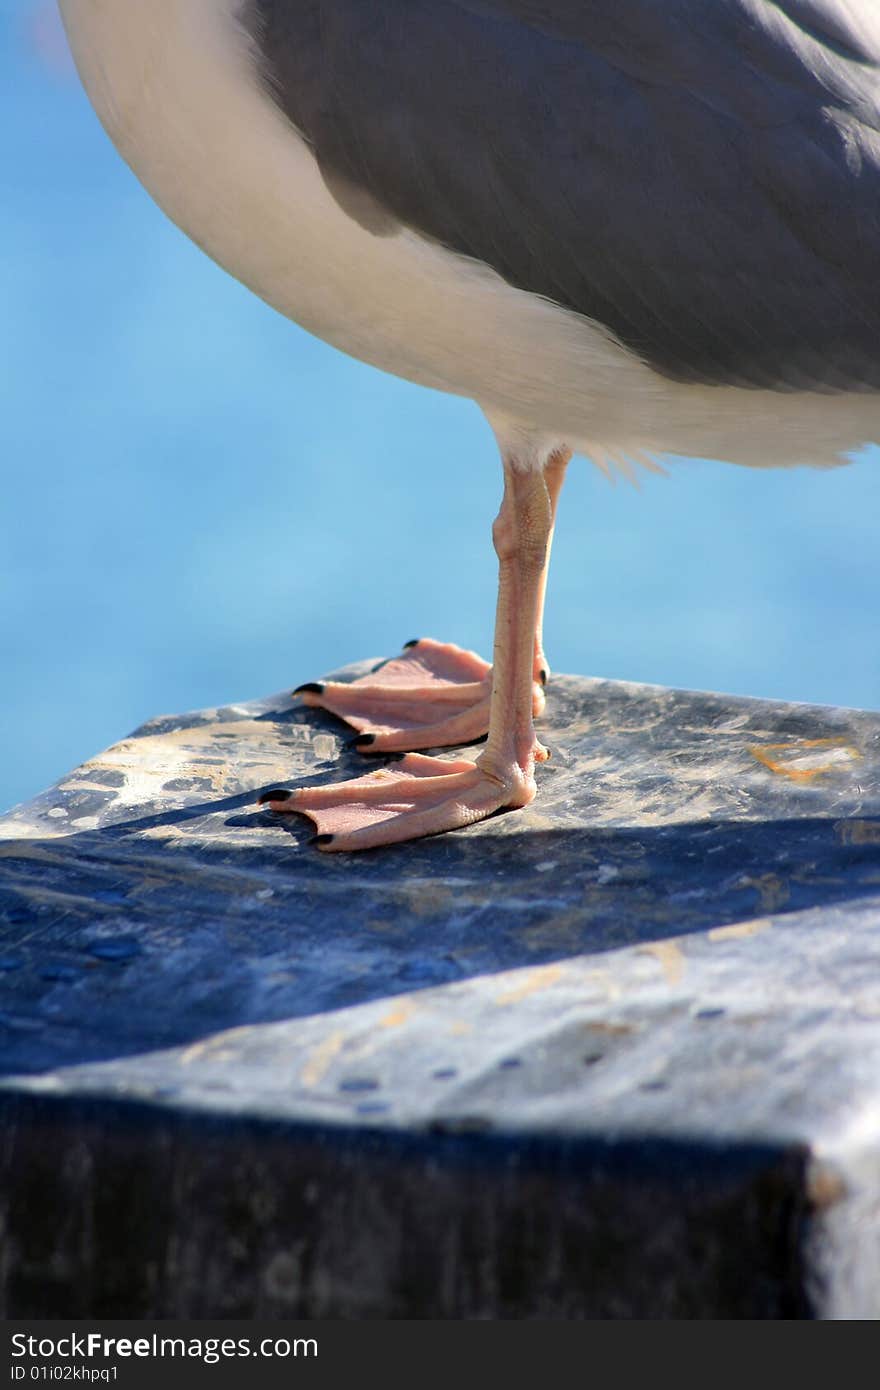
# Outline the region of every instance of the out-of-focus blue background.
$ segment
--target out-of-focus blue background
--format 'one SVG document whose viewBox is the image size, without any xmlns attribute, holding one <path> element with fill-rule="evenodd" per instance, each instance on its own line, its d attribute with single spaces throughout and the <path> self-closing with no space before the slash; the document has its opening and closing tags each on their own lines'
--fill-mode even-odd
<svg viewBox="0 0 880 1390">
<path fill-rule="evenodd" d="M 489 528 L 500 493 L 500 472 L 488 427 L 474 405 L 400 382 L 345 357 L 283 320 L 214 266 L 156 209 L 104 137 L 66 58 L 54 6 L 41 0 L 0 0 L 0 203 L 2 504 L 0 508 L 0 809 L 26 798 L 151 715 L 252 697 L 312 679 L 350 659 L 393 653 L 408 638 L 430 633 L 490 652 L 496 573 Z M 854 706 L 880 706 L 880 450 L 857 466 L 830 472 L 753 472 L 704 461 L 673 464 L 667 480 L 645 475 L 639 493 L 622 481 L 614 488 L 582 460 L 570 469 L 553 561 L 547 628 L 549 658 L 557 670 Z"/>
</svg>

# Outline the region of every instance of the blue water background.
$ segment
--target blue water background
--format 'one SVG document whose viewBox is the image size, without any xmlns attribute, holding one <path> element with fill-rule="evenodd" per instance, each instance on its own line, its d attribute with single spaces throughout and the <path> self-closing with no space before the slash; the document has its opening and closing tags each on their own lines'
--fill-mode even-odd
<svg viewBox="0 0 880 1390">
<path fill-rule="evenodd" d="M 286 322 L 216 267 L 163 217 L 113 150 L 62 57 L 52 11 L 39 0 L 0 0 L 0 271 L 3 303 L 0 388 L 0 810 L 30 796 L 152 715 L 244 699 L 292 686 L 356 658 L 394 653 L 406 639 L 430 633 L 490 652 L 496 574 L 489 527 L 500 495 L 500 471 L 489 429 L 474 405 L 392 379 L 339 353 Z M 880 450 L 855 466 L 834 471 L 755 472 L 707 461 L 675 463 L 666 479 L 643 475 L 641 490 L 609 482 L 583 460 L 571 467 L 554 552 L 546 635 L 556 670 L 867 708 L 880 706 Z"/>
</svg>

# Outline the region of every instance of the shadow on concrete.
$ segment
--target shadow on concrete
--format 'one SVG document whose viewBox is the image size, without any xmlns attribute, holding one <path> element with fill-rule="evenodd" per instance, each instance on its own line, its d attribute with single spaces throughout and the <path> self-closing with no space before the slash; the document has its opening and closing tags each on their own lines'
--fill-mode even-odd
<svg viewBox="0 0 880 1390">
<path fill-rule="evenodd" d="M 250 793 L 144 816 L 68 837 L 5 842 L 0 860 L 0 1063 L 4 1073 L 29 1072 L 185 1044 L 225 1029 L 309 1015 L 482 975 L 693 933 L 766 915 L 840 906 L 880 895 L 880 843 L 855 843 L 846 823 L 830 817 L 744 821 L 699 821 L 653 827 L 516 829 L 515 817 L 501 817 L 468 831 L 354 856 L 324 856 L 307 846 L 312 830 L 305 820 L 280 821 L 255 807 Z M 241 834 L 264 824 L 275 831 L 264 846 Z"/>
</svg>

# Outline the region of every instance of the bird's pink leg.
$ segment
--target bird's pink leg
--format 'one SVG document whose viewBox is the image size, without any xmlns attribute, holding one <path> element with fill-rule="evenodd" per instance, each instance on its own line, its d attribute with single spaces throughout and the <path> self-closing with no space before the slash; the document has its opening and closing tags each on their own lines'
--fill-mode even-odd
<svg viewBox="0 0 880 1390">
<path fill-rule="evenodd" d="M 428 638 L 408 643 L 402 654 L 369 675 L 350 682 L 311 682 L 294 691 L 307 705 L 326 709 L 352 725 L 360 733 L 353 743 L 360 751 L 371 754 L 455 746 L 475 741 L 488 734 L 492 667 L 474 652 Z M 540 585 L 534 638 L 533 689 L 533 713 L 536 717 L 543 712 L 549 668 L 543 648 L 542 627 L 547 568 L 545 563 Z M 571 450 L 558 449 L 543 467 L 551 509 L 551 540 L 558 500 Z M 539 758 L 547 755 L 539 748 Z"/>
<path fill-rule="evenodd" d="M 471 824 L 502 809 L 526 806 L 535 796 L 534 765 L 538 748 L 533 726 L 533 678 L 539 615 L 552 523 L 551 497 L 543 468 L 523 467 L 515 457 L 504 457 L 505 489 L 501 509 L 492 531 L 499 562 L 499 583 L 487 746 L 476 761 L 451 761 L 409 753 L 397 764 L 333 786 L 269 792 L 260 799 L 274 811 L 304 813 L 316 824 L 320 848 L 333 851 L 364 849 L 412 839 Z"/>
</svg>

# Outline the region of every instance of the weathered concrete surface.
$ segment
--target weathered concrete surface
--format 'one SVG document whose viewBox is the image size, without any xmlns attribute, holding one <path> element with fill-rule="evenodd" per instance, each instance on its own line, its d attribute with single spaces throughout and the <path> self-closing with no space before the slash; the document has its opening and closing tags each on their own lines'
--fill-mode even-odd
<svg viewBox="0 0 880 1390">
<path fill-rule="evenodd" d="M 151 723 L 0 822 L 0 1040 L 5 1141 L 0 1149 L 0 1199 L 5 1215 L 0 1306 L 7 1316 L 868 1317 L 880 1316 L 880 715 L 555 677 L 542 734 L 554 751 L 534 807 L 435 839 L 351 857 L 316 854 L 307 821 L 279 821 L 253 804 L 268 786 L 351 775 L 365 760 L 344 750 L 345 726 L 281 697 Z"/>
</svg>

